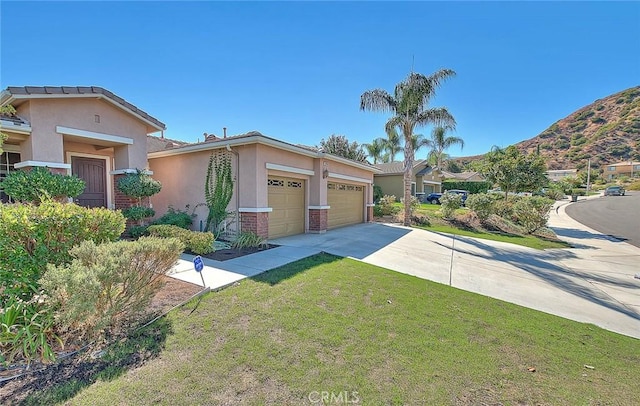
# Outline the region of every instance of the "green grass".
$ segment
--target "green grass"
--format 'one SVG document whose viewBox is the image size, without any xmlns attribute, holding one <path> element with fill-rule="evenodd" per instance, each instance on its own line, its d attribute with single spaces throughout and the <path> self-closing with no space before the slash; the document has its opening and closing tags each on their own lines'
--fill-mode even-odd
<svg viewBox="0 0 640 406">
<path fill-rule="evenodd" d="M 448 225 L 436 224 L 429 226 L 422 226 L 416 225 L 413 227 L 423 229 L 428 231 L 444 233 L 465 236 L 514 244 L 541 250 L 555 248 L 567 248 L 571 246 L 563 241 L 547 239 L 532 235 L 517 235 L 493 233 L 475 230 L 465 230 Z"/>
<path fill-rule="evenodd" d="M 277 269 L 205 297 L 193 313 L 194 302 L 169 314 L 170 330 L 161 353 L 138 368 L 97 380 L 66 401 L 70 404 L 90 405 L 202 404 L 261 405 L 315 404 L 322 391 L 363 404 L 408 404 L 425 405 L 468 404 L 635 404 L 640 397 L 637 371 L 640 364 L 640 341 L 583 324 L 347 259 L 321 254 Z"/>
</svg>

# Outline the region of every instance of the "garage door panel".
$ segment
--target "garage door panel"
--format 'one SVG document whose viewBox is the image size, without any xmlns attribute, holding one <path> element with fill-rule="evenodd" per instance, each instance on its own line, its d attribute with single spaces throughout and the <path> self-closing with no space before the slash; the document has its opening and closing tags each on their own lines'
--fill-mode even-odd
<svg viewBox="0 0 640 406">
<path fill-rule="evenodd" d="M 364 186 L 334 183 L 328 183 L 328 203 L 330 207 L 328 218 L 328 229 L 354 224 L 362 223 L 364 220 Z"/>
<path fill-rule="evenodd" d="M 273 209 L 269 216 L 269 238 L 275 238 L 297 234 L 304 233 L 305 229 L 305 208 L 304 210 L 305 195 L 304 180 L 271 176 L 268 179 L 268 205 Z"/>
</svg>

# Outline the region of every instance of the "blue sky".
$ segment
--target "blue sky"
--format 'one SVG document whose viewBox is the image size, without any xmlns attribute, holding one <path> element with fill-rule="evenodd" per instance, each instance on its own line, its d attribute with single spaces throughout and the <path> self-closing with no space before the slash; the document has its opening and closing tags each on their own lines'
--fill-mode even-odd
<svg viewBox="0 0 640 406">
<path fill-rule="evenodd" d="M 364 91 L 379 87 L 389 91 L 413 69 L 427 75 L 442 67 L 456 70 L 457 76 L 442 86 L 431 106 L 446 106 L 458 121 L 456 135 L 465 139 L 466 147 L 448 150 L 453 157 L 485 153 L 494 145 L 505 146 L 533 137 L 558 120 L 592 101 L 640 84 L 640 2 L 588 2 L 224 2 L 0 2 L 1 32 L 0 87 L 30 85 L 96 85 L 114 92 L 167 124 L 166 137 L 195 142 L 205 132 L 221 135 L 223 126 L 233 135 L 254 130 L 288 142 L 315 145 L 332 134 L 341 134 L 362 144 L 383 135 L 387 114 L 359 111 L 359 97 Z M 428 135 L 432 128 L 421 128 L 417 132 Z M 425 157 L 428 151 L 420 151 L 418 157 Z"/>
</svg>

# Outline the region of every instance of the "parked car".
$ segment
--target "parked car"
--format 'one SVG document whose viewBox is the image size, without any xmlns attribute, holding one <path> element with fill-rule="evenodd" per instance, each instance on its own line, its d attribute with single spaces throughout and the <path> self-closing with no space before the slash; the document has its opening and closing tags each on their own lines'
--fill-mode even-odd
<svg viewBox="0 0 640 406">
<path fill-rule="evenodd" d="M 625 189 L 621 186 L 610 186 L 605 189 L 604 195 L 607 196 L 624 196 L 625 194 Z"/>
<path fill-rule="evenodd" d="M 431 193 L 425 197 L 423 201 L 433 204 L 441 204 L 440 199 L 444 193 Z M 449 194 L 458 194 L 462 196 L 462 205 L 464 206 L 469 193 L 469 192 L 465 190 L 460 190 L 455 189 L 449 190 L 443 192 Z"/>
</svg>

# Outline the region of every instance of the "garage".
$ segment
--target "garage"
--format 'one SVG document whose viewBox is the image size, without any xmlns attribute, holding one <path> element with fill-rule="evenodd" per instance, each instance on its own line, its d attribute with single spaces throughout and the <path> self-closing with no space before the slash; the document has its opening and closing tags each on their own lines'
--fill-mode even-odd
<svg viewBox="0 0 640 406">
<path fill-rule="evenodd" d="M 364 187 L 356 185 L 337 183 L 328 183 L 328 193 L 327 200 L 330 207 L 328 215 L 328 228 L 330 229 L 348 225 L 362 223 L 364 220 Z"/>
<path fill-rule="evenodd" d="M 305 184 L 304 180 L 291 178 L 268 176 L 268 205 L 272 210 L 269 214 L 268 234 L 269 238 L 275 238 L 304 233 L 305 229 Z"/>
</svg>

